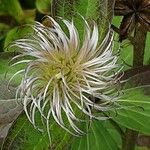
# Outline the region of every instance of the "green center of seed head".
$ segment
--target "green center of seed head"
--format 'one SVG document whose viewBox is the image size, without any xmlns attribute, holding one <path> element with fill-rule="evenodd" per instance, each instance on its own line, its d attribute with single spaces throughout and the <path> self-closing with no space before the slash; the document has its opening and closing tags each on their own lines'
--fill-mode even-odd
<svg viewBox="0 0 150 150">
<path fill-rule="evenodd" d="M 75 69 L 73 65 L 73 64 L 70 63 L 69 60 L 66 60 L 65 59 L 61 60 L 58 64 L 54 64 L 53 66 L 53 70 L 51 69 L 50 69 L 53 73 L 54 78 L 57 80 L 55 81 L 59 81 L 57 82 L 61 81 L 62 75 L 63 75 L 66 80 L 70 82 L 71 80 L 72 77 L 73 79 L 73 74 L 75 74 L 74 68 Z M 52 75 L 50 72 L 51 75 L 50 76 Z"/>
</svg>

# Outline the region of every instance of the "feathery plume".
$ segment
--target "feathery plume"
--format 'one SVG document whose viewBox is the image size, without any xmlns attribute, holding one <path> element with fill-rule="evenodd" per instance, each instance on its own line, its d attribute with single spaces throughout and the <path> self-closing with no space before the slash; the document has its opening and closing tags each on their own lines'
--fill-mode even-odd
<svg viewBox="0 0 150 150">
<path fill-rule="evenodd" d="M 12 59 L 24 58 L 12 64 L 16 65 L 24 63 L 25 68 L 17 72 L 12 78 L 18 74 L 23 73 L 24 75 L 17 91 L 16 95 L 23 100 L 24 109 L 28 118 L 32 124 L 36 127 L 35 114 L 38 109 L 42 117 L 47 123 L 47 129 L 49 130 L 50 125 L 49 121 L 51 116 L 61 127 L 71 133 L 75 134 L 68 129 L 63 117 L 65 117 L 75 133 L 79 134 L 83 134 L 83 131 L 79 129 L 76 123 L 83 120 L 79 117 L 79 112 L 87 116 L 101 120 L 108 119 L 104 116 L 95 114 L 95 112 L 104 112 L 112 109 L 117 97 L 114 97 L 112 93 L 116 90 L 116 84 L 119 79 L 115 75 L 114 70 L 118 70 L 117 60 L 117 56 L 112 54 L 113 42 L 113 33 L 110 29 L 102 42 L 98 45 L 99 37 L 97 24 L 93 22 L 93 28 L 90 27 L 86 20 L 84 20 L 85 26 L 85 33 L 83 42 L 80 42 L 79 38 L 79 34 L 73 22 L 62 19 L 62 21 L 66 26 L 69 32 L 69 36 L 65 33 L 59 24 L 52 18 L 48 16 L 48 18 L 52 25 L 52 27 L 45 26 L 37 21 L 36 24 L 31 26 L 36 33 L 29 37 L 15 41 L 11 46 L 20 48 L 22 53 Z M 100 99 L 97 103 L 94 98 Z"/>
</svg>

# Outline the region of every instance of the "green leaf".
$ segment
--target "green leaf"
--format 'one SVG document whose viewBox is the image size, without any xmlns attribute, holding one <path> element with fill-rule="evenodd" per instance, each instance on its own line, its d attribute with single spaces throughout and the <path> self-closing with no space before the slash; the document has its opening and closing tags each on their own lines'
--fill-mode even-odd
<svg viewBox="0 0 150 150">
<path fill-rule="evenodd" d="M 16 121 L 12 126 L 10 129 L 8 134 L 3 144 L 2 149 L 5 150 L 11 149 L 12 150 L 28 150 L 42 150 L 40 149 L 46 150 L 46 146 L 48 150 L 48 147 L 49 145 L 46 134 L 43 134 L 34 129 L 31 124 L 28 120 L 25 114 L 23 113 Z"/>
<path fill-rule="evenodd" d="M 19 103 L 15 100 L 17 99 L 8 99 L 6 100 L 0 100 L 0 125 L 5 124 L 6 124 L 10 123 L 16 119 L 23 109 L 21 104 L 17 104 Z"/>
<path fill-rule="evenodd" d="M 3 99 L 4 100 L 13 99 L 15 97 L 15 93 L 16 89 L 15 88 L 15 83 L 14 85 L 11 83 L 8 88 L 8 82 L 9 78 L 8 81 L 6 78 L 0 77 L 0 105 Z"/>
<path fill-rule="evenodd" d="M 36 0 L 36 7 L 39 12 L 43 14 L 48 14 L 46 15 L 50 14 L 51 2 L 53 0 Z"/>
<path fill-rule="evenodd" d="M 25 38 L 25 36 L 27 36 L 33 33 L 33 31 L 30 27 L 26 26 L 19 26 L 21 27 L 16 27 L 10 30 L 7 35 L 5 40 L 4 47 L 6 48 L 11 42 L 21 38 Z M 9 49 L 9 51 L 14 51 L 17 49 L 12 48 L 14 49 Z"/>
<path fill-rule="evenodd" d="M 130 65 L 131 67 L 133 63 L 133 47 L 130 41 L 128 40 L 124 40 L 121 45 L 120 58 L 119 56 L 120 62 L 121 64 L 123 59 L 124 63 L 125 61 L 123 70 L 126 70 L 132 68 L 128 66 Z M 150 64 L 150 53 L 149 48 L 150 42 L 149 38 L 150 40 L 150 33 L 148 32 L 147 34 L 146 43 L 144 57 L 144 64 Z M 123 17 L 121 16 L 115 16 L 113 19 L 113 20 L 112 24 L 119 28 L 119 26 Z M 117 34 L 116 37 L 115 41 L 118 41 L 119 40 L 119 36 Z M 114 42 L 117 43 L 118 45 L 118 42 Z"/>
<path fill-rule="evenodd" d="M 112 133 L 111 135 L 109 131 L 107 127 L 106 129 L 105 123 L 104 125 L 103 122 L 99 121 L 92 121 L 92 123 L 89 130 L 88 129 L 87 135 L 84 136 L 80 138 L 76 138 L 73 143 L 71 149 L 72 150 L 116 150 L 118 149 L 118 145 L 117 144 L 113 138 Z"/>
<path fill-rule="evenodd" d="M 150 64 L 150 49 L 149 51 L 150 39 L 149 41 L 150 37 L 150 33 L 148 31 L 147 36 L 146 45 L 145 49 L 144 60 L 144 64 Z"/>
<path fill-rule="evenodd" d="M 11 77 L 16 70 L 12 68 L 9 68 L 8 63 L 8 59 L 0 58 L 0 125 L 8 124 L 16 119 L 23 109 L 21 104 L 18 103 L 20 102 L 14 99 L 15 97 L 16 87 L 17 81 L 12 81 L 8 87 L 8 82 Z M 5 54 L 4 52 L 3 54 Z M 18 81 L 18 78 L 17 79 Z"/>
<path fill-rule="evenodd" d="M 10 96 L 12 96 L 10 90 L 8 92 L 8 89 L 4 89 L 2 90 L 1 87 L 3 86 L 0 86 L 0 94 L 1 94 L 2 91 L 4 95 L 6 99 L 1 99 L 1 98 L 3 95 L 0 95 L 0 122 L 0 126 L 2 125 L 6 125 L 12 122 L 16 119 L 23 109 L 22 105 L 19 103 L 18 102 L 16 99 L 9 99 Z M 15 94 L 14 92 L 13 94 Z"/>
<path fill-rule="evenodd" d="M 39 132 L 39 131 L 35 129 L 29 121 L 27 117 L 24 112 L 23 112 L 13 124 L 9 131 L 7 136 L 3 144 L 2 149 L 5 150 L 34 150 L 49 150 L 50 148 L 53 149 L 58 150 L 63 149 L 64 146 L 66 149 L 67 144 L 69 144 L 71 135 L 58 126 L 54 121 L 50 121 L 50 130 L 52 142 L 51 146 L 50 147 L 50 142 L 48 137 L 47 130 L 43 130 L 43 132 Z M 41 118 L 38 114 L 37 121 L 38 125 L 41 126 Z"/>
<path fill-rule="evenodd" d="M 7 70 L 8 72 L 8 59 L 4 59 L 0 57 L 0 74 L 1 74 L 3 77 L 6 72 Z M 4 75 L 2 75 L 2 74 L 3 74 Z"/>
<path fill-rule="evenodd" d="M 131 88 L 130 89 L 124 90 L 124 94 L 118 101 L 124 108 L 117 110 L 117 114 L 113 119 L 118 123 L 121 125 L 134 130 L 139 131 L 146 134 L 150 134 L 150 127 L 149 129 L 150 121 L 150 97 L 147 92 L 150 87 L 150 86 L 147 85 L 147 86 Z"/>
<path fill-rule="evenodd" d="M 7 78 L 0 77 L 0 125 L 2 125 L 10 123 L 16 119 L 23 109 L 21 104 L 20 103 L 20 102 L 13 98 L 15 98 L 16 87 L 15 89 L 16 85 L 12 83 L 11 83 L 8 88 L 8 82 Z"/>
<path fill-rule="evenodd" d="M 80 15 L 82 15 L 85 19 L 89 21 L 93 20 L 98 23 L 100 35 L 100 40 L 102 40 L 104 35 L 110 24 L 112 16 L 112 10 L 113 2 L 115 1 L 104 0 L 106 1 L 100 0 L 55 0 L 53 1 L 52 2 L 52 11 L 51 9 L 52 14 L 51 14 L 54 18 L 58 16 L 60 16 L 66 19 L 74 19 L 74 22 L 80 34 L 80 36 L 82 36 L 84 32 L 84 25 L 83 20 Z M 82 40 L 82 37 L 81 38 Z"/>
<path fill-rule="evenodd" d="M 8 83 L 9 79 L 16 70 L 11 70 L 9 67 L 8 63 L 9 59 L 8 58 L 6 59 L 2 59 L 0 55 L 0 103 L 2 99 L 3 100 L 12 99 L 15 97 L 15 86 L 16 86 L 14 82 L 11 82 L 10 87 L 9 85 L 9 90 L 8 87 Z M 9 73 L 7 75 L 7 73 L 9 69 Z M 3 56 L 4 58 L 4 55 Z"/>
<path fill-rule="evenodd" d="M 120 49 L 119 62 L 121 65 L 123 61 L 124 63 L 123 70 L 125 70 L 130 69 L 133 63 L 133 47 L 130 41 L 129 40 L 126 40 L 122 41 Z M 113 19 L 112 24 L 116 26 L 118 28 L 119 28 L 121 21 L 123 17 L 121 16 L 115 16 Z M 113 48 L 118 51 L 119 46 L 117 45 L 121 43 L 117 42 L 119 41 L 119 37 L 118 33 L 116 33 L 115 40 L 114 39 L 115 47 L 117 48 Z"/>
<path fill-rule="evenodd" d="M 14 18 L 15 18 L 16 21 L 20 23 L 23 19 L 23 17 L 24 13 L 18 0 L 1 0 L 2 5 L 3 9 L 4 10 L 10 15 Z"/>
<path fill-rule="evenodd" d="M 14 55 L 15 57 L 15 53 L 13 52 L 2 52 L 4 53 L 0 53 L 0 80 L 1 86 L 5 86 L 7 87 L 8 82 L 13 75 L 14 74 L 15 74 L 20 68 L 21 70 L 23 65 L 19 65 L 15 67 L 11 67 L 9 63 L 9 62 Z M 22 75 L 18 75 L 11 83 L 12 86 L 15 87 L 19 84 L 22 77 Z M 0 93 L 2 93 L 2 94 L 7 96 L 7 91 L 9 90 L 4 91 L 3 89 L 5 88 L 2 88 L 2 92 L 1 90 Z M 4 93 L 6 94 L 3 94 Z"/>
</svg>

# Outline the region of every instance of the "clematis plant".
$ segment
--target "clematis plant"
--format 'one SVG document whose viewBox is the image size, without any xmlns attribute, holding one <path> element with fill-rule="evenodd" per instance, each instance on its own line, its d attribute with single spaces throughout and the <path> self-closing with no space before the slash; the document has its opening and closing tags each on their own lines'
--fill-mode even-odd
<svg viewBox="0 0 150 150">
<path fill-rule="evenodd" d="M 83 115 L 88 116 L 90 119 L 95 118 L 101 120 L 109 118 L 101 113 L 113 109 L 116 104 L 117 98 L 113 93 L 116 92 L 116 84 L 120 78 L 116 76 L 118 73 L 117 55 L 113 55 L 112 51 L 113 45 L 113 34 L 112 30 L 108 30 L 108 32 L 102 43 L 99 43 L 99 36 L 97 24 L 94 21 L 92 29 L 84 18 L 83 20 L 85 25 L 85 33 L 83 41 L 82 43 L 79 39 L 79 34 L 73 22 L 62 19 L 61 20 L 67 28 L 69 32 L 69 37 L 58 23 L 52 18 L 48 16 L 47 18 L 50 22 L 52 26 L 45 26 L 37 21 L 35 25 L 30 26 L 36 31 L 34 35 L 16 41 L 12 43 L 11 47 L 19 48 L 21 53 L 13 58 L 13 61 L 17 59 L 13 66 L 24 63 L 24 68 L 18 71 L 12 78 L 18 74 L 23 73 L 22 80 L 17 90 L 16 97 L 21 99 L 23 102 L 24 110 L 30 122 L 36 127 L 36 121 L 35 117 L 36 111 L 40 112 L 42 118 L 46 121 L 48 133 L 49 133 L 50 121 L 51 116 L 62 128 L 75 135 L 83 134 L 83 131 L 77 126 L 77 122 L 83 121 L 82 117 L 79 116 L 79 112 Z M 68 129 L 64 118 L 65 118 L 73 130 Z M 95 101 L 96 97 L 99 101 Z"/>
</svg>

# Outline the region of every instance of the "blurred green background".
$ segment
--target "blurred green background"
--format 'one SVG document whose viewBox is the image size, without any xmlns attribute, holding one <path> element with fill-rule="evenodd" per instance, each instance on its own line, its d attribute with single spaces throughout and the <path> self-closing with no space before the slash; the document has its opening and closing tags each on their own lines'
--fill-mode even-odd
<svg viewBox="0 0 150 150">
<path fill-rule="evenodd" d="M 31 32 L 28 28 L 23 25 L 28 24 L 36 20 L 39 21 L 41 20 L 44 15 L 49 15 L 50 13 L 50 0 L 0 0 L 0 52 L 5 51 L 5 47 L 7 47 L 10 42 L 14 40 L 22 37 L 30 32 Z"/>
</svg>

